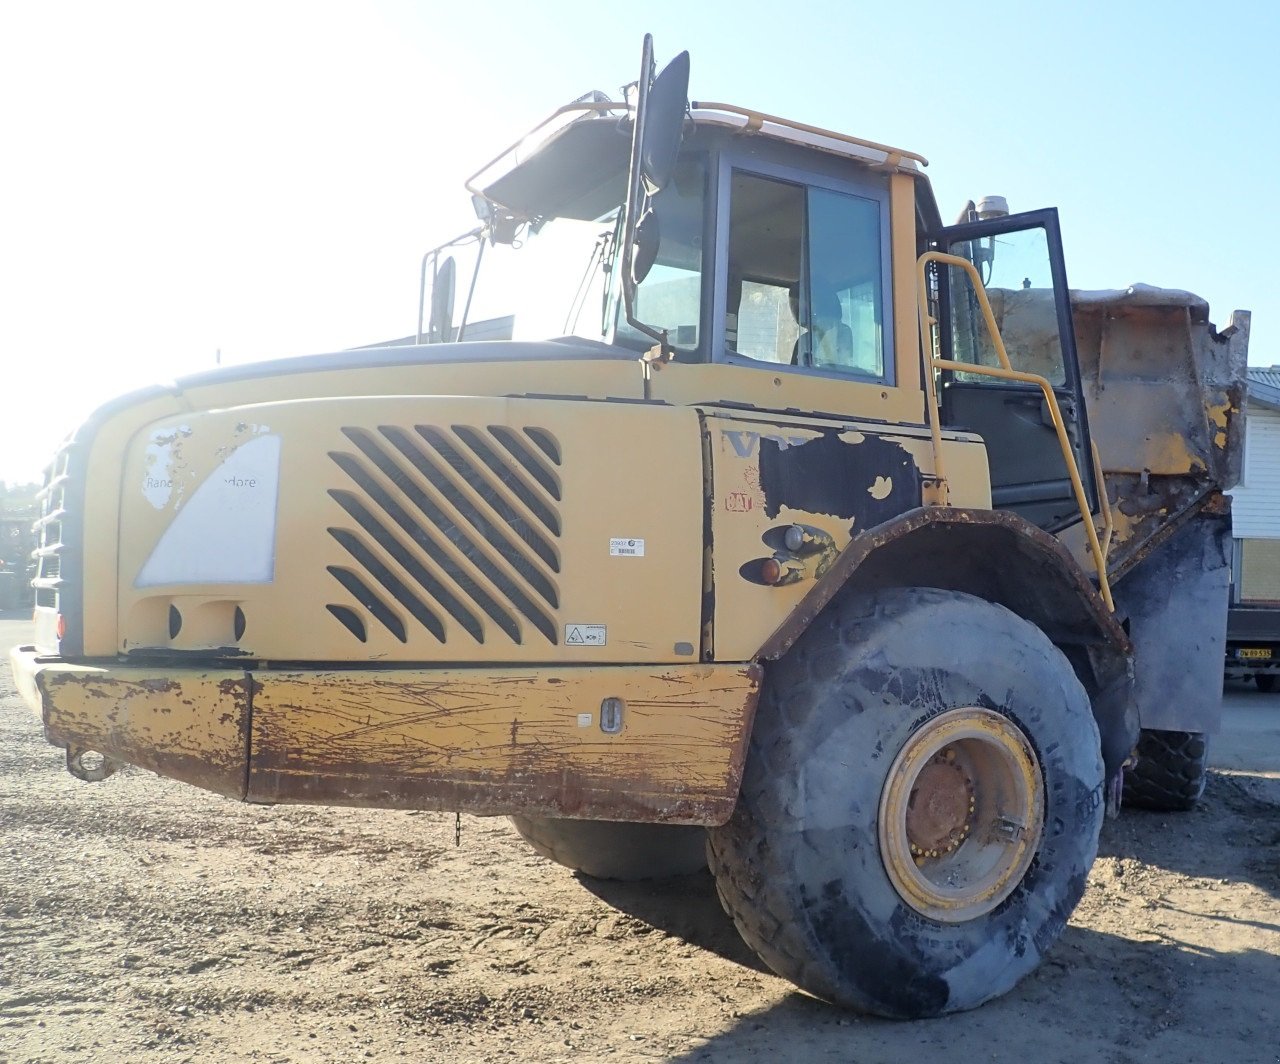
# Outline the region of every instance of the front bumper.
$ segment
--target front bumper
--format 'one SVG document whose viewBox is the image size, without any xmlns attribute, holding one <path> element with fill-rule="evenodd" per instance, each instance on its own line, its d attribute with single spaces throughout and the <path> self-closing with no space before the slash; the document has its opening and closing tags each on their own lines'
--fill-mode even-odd
<svg viewBox="0 0 1280 1064">
<path fill-rule="evenodd" d="M 39 656 L 33 647 L 16 647 L 10 654 L 12 669 L 21 696 L 41 718 L 48 742 L 71 751 L 92 751 L 240 800 L 247 796 L 250 733 L 249 676 L 243 669 L 148 668 L 78 664 Z"/>
<path fill-rule="evenodd" d="M 40 701 L 34 678 L 37 665 L 37 656 L 34 646 L 14 646 L 9 653 L 11 671 L 19 694 L 28 707 L 38 714 L 40 713 Z"/>
<path fill-rule="evenodd" d="M 759 688 L 760 668 L 751 664 L 556 668 L 288 670 L 79 664 L 38 658 L 32 648 L 16 648 L 10 658 L 24 699 L 42 716 L 46 737 L 56 745 L 95 752 L 234 798 L 260 802 L 294 802 L 712 825 L 728 820 L 736 800 Z"/>
</svg>

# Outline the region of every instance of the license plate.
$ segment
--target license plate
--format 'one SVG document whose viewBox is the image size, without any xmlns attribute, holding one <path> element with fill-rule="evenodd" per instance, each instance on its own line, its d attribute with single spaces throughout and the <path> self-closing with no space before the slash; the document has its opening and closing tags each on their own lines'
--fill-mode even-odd
<svg viewBox="0 0 1280 1064">
<path fill-rule="evenodd" d="M 1266 660 L 1272 657 L 1271 649 L 1267 648 L 1241 648 L 1237 650 L 1237 657 L 1240 659 L 1259 659 Z"/>
</svg>

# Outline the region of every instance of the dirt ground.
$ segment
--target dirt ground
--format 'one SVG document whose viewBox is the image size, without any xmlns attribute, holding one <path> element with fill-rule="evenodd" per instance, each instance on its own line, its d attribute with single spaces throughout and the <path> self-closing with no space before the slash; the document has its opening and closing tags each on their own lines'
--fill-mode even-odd
<svg viewBox="0 0 1280 1064">
<path fill-rule="evenodd" d="M 462 817 L 459 847 L 452 815 L 240 805 L 131 769 L 97 785 L 75 781 L 15 694 L 6 669 L 0 676 L 0 1061 L 260 1062 L 443 1061 L 920 1061 L 1145 1062 L 1280 1062 L 1280 699 L 1241 687 L 1228 695 L 1228 724 L 1202 810 L 1177 817 L 1131 813 L 1109 822 L 1085 899 L 1046 965 L 1007 996 L 971 1013 L 927 1022 L 900 1024 L 843 1013 L 798 993 L 762 968 L 737 938 L 705 875 L 640 887 L 584 880 L 533 855 L 504 821 Z M 0 646 L 24 637 L 25 624 L 0 621 Z"/>
</svg>

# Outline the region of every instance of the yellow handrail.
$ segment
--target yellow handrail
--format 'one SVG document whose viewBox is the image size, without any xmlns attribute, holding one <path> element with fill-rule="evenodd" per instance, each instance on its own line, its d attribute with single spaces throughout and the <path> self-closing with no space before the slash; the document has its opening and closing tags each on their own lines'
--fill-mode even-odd
<svg viewBox="0 0 1280 1064">
<path fill-rule="evenodd" d="M 1102 551 L 1104 559 L 1109 557 L 1110 547 L 1114 531 L 1114 524 L 1099 453 L 1096 443 L 1091 441 L 1091 447 L 1095 479 L 1100 503 L 1101 514 L 1103 519 L 1104 533 L 1102 543 Z"/>
<path fill-rule="evenodd" d="M 1023 383 L 1035 384 L 1042 393 L 1054 427 L 1071 483 L 1074 497 L 1080 512 L 1097 574 L 1100 593 L 1109 610 L 1115 611 L 1106 571 L 1105 555 L 1101 546 L 1057 399 L 1048 380 L 1042 376 L 1015 370 L 1011 365 L 981 278 L 974 264 L 965 258 L 936 251 L 928 251 L 917 260 L 917 292 L 925 372 L 925 387 L 935 459 L 935 474 L 941 484 L 943 505 L 949 504 L 949 493 L 941 461 L 941 439 L 939 409 L 933 369 L 949 369 Z M 936 358 L 932 351 L 932 329 L 938 321 L 929 313 L 927 271 L 930 261 L 962 269 L 969 277 L 979 301 L 985 323 L 1001 364 L 1000 368 Z M 1099 483 L 1099 492 L 1105 491 L 1105 486 Z"/>
</svg>

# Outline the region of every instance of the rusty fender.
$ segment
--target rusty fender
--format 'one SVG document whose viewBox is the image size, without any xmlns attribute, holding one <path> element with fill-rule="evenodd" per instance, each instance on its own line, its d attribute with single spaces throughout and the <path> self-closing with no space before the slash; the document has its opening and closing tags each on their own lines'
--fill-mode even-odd
<svg viewBox="0 0 1280 1064">
<path fill-rule="evenodd" d="M 756 658 L 772 661 L 786 652 L 834 597 L 846 590 L 866 590 L 894 586 L 924 586 L 964 592 L 1001 604 L 1038 627 L 1065 653 L 1090 696 L 1101 735 L 1103 756 L 1109 775 L 1115 773 L 1136 744 L 1139 725 L 1133 690 L 1133 650 L 1127 635 L 1076 561 L 1056 538 L 1010 512 L 921 506 L 855 536 L 787 618 L 762 646 Z"/>
<path fill-rule="evenodd" d="M 36 664 L 33 657 L 22 666 L 30 673 L 48 739 L 57 745 L 92 751 L 234 798 L 252 801 L 446 810 L 711 825 L 727 821 L 736 802 L 762 670 L 754 664 L 480 669 L 221 671 L 141 665 L 96 667 L 61 663 Z"/>
</svg>

